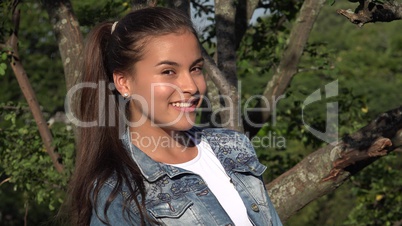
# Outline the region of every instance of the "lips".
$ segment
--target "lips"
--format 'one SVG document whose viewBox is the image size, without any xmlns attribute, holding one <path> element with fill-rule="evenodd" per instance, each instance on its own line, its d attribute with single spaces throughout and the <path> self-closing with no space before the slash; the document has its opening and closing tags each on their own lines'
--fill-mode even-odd
<svg viewBox="0 0 402 226">
<path fill-rule="evenodd" d="M 173 107 L 182 111 L 194 111 L 198 105 L 200 98 L 194 98 L 192 99 L 187 100 L 172 102 L 171 104 Z"/>
<path fill-rule="evenodd" d="M 186 103 L 180 102 L 176 102 L 171 104 L 175 107 L 182 107 L 180 108 L 186 107 L 190 107 L 194 104 L 192 103 Z"/>
</svg>

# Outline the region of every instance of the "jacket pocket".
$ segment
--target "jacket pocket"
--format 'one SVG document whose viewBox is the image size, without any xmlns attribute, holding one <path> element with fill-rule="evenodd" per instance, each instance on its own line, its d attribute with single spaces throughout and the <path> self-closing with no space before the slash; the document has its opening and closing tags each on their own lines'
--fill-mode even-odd
<svg viewBox="0 0 402 226">
<path fill-rule="evenodd" d="M 189 207 L 193 205 L 193 202 L 184 196 L 176 199 L 171 199 L 168 201 L 164 202 L 160 202 L 155 205 L 153 205 L 149 207 L 147 207 L 149 212 L 157 219 L 160 218 L 180 218 L 186 211 Z"/>
</svg>

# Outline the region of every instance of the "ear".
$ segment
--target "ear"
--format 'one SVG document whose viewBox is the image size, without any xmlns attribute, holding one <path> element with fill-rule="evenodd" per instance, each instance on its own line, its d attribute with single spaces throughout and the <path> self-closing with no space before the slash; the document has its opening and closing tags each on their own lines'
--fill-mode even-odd
<svg viewBox="0 0 402 226">
<path fill-rule="evenodd" d="M 119 92 L 123 97 L 125 93 L 126 94 L 130 95 L 129 80 L 129 76 L 122 74 L 124 73 L 118 72 L 114 72 L 113 74 L 113 78 L 115 86 L 118 92 Z"/>
</svg>

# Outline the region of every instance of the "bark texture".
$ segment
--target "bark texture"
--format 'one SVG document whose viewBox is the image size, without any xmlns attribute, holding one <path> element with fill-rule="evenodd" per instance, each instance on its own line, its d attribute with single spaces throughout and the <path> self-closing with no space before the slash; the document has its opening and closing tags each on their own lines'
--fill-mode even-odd
<svg viewBox="0 0 402 226">
<path fill-rule="evenodd" d="M 388 22 L 402 19 L 402 4 L 392 0 L 386 1 L 380 2 L 382 1 L 364 0 L 359 0 L 359 6 L 353 11 L 349 9 L 347 10 L 341 9 L 337 10 L 338 14 L 342 15 L 349 19 L 352 23 L 356 24 L 360 27 L 367 23 L 382 22 Z"/>
<path fill-rule="evenodd" d="M 170 8 L 174 8 L 179 10 L 183 12 L 187 15 L 190 16 L 190 0 L 170 0 L 169 2 L 168 0 L 168 5 Z"/>
<path fill-rule="evenodd" d="M 293 215 L 299 210 L 312 201 L 322 196 L 331 192 L 337 188 L 353 175 L 358 172 L 377 159 L 402 146 L 402 106 L 398 108 L 382 114 L 369 124 L 353 134 L 345 136 L 339 143 L 333 146 L 329 145 L 314 152 L 309 155 L 291 169 L 267 185 L 272 201 L 276 207 L 281 220 L 285 222 L 289 217 Z"/>
<path fill-rule="evenodd" d="M 131 0 L 131 4 L 132 8 L 133 11 L 144 8 L 148 7 L 152 7 L 156 5 L 157 0 Z"/>
<path fill-rule="evenodd" d="M 240 99 L 237 85 L 238 82 L 236 70 L 236 51 L 235 28 L 236 8 L 236 4 L 234 0 L 227 1 L 221 0 L 215 0 L 215 14 L 216 28 L 217 50 L 217 63 L 218 67 L 223 73 L 228 85 L 223 89 L 219 86 L 219 90 L 221 93 L 221 99 L 225 107 L 221 109 L 220 115 L 222 126 L 228 128 L 240 131 L 243 131 L 243 128 L 240 115 Z"/>
<path fill-rule="evenodd" d="M 81 54 L 83 47 L 83 39 L 82 34 L 80 30 L 78 21 L 73 11 L 71 3 L 69 0 L 44 0 L 43 3 L 48 13 L 51 22 L 53 26 L 53 30 L 55 34 L 59 47 L 59 49 L 64 69 L 64 74 L 66 82 L 67 90 L 68 90 L 73 86 L 80 76 L 80 62 L 82 62 L 82 58 Z"/>
<path fill-rule="evenodd" d="M 255 10 L 259 3 L 259 0 L 240 0 L 238 1 L 237 2 L 236 8 L 235 23 L 235 45 L 236 49 L 238 48 L 243 37 L 248 27 L 249 22 Z"/>
<path fill-rule="evenodd" d="M 213 60 L 204 49 L 203 56 L 206 61 L 204 66 L 207 75 L 206 78 L 208 86 L 208 92 L 207 94 L 210 105 L 205 107 L 213 110 L 211 112 L 218 112 L 222 109 L 220 97 L 218 98 L 220 94 L 226 95 L 232 93 L 231 90 L 238 92 L 237 81 L 237 75 L 236 78 L 236 86 L 231 85 L 216 64 L 217 60 Z M 231 14 L 231 18 L 233 22 L 233 15 L 235 16 L 234 21 L 234 45 L 229 45 L 236 51 L 245 33 L 248 28 L 248 24 L 255 10 L 259 4 L 259 0 L 241 0 L 235 5 L 236 13 Z M 226 113 L 224 120 L 231 117 L 240 117 L 237 119 L 231 119 L 228 121 L 233 121 L 241 123 L 242 120 L 239 112 L 235 114 L 231 114 L 227 111 L 220 114 L 216 114 L 209 112 L 203 112 L 201 121 L 206 124 L 208 121 L 210 126 L 217 126 L 221 121 L 221 115 Z M 195 1 L 191 1 L 198 7 L 202 9 L 202 6 Z M 243 130 L 242 125 L 237 130 Z M 204 12 L 209 12 L 205 8 Z M 218 58 L 216 53 L 214 58 Z M 236 98 L 240 98 L 237 93 Z"/>
<path fill-rule="evenodd" d="M 9 63 L 12 69 L 20 87 L 32 113 L 36 123 L 38 127 L 39 132 L 46 151 L 49 155 L 51 159 L 54 166 L 59 173 L 63 172 L 63 165 L 59 161 L 60 156 L 55 152 L 55 148 L 52 144 L 53 138 L 46 121 L 44 118 L 35 94 L 22 64 L 21 63 L 18 51 L 18 33 L 19 27 L 20 13 L 17 9 L 18 1 L 15 1 L 13 5 L 13 19 L 12 19 L 14 27 L 13 32 L 10 37 L 6 45 L 7 49 L 10 49 L 9 53 L 11 56 L 12 61 Z"/>
</svg>

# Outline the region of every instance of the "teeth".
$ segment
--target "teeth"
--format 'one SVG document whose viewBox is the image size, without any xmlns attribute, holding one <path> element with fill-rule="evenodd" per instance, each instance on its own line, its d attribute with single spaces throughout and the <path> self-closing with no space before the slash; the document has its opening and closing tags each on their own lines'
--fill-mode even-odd
<svg viewBox="0 0 402 226">
<path fill-rule="evenodd" d="M 179 102 L 175 102 L 177 103 L 172 103 L 173 106 L 178 107 L 182 107 L 183 108 L 192 106 L 192 103 L 187 103 Z"/>
</svg>

